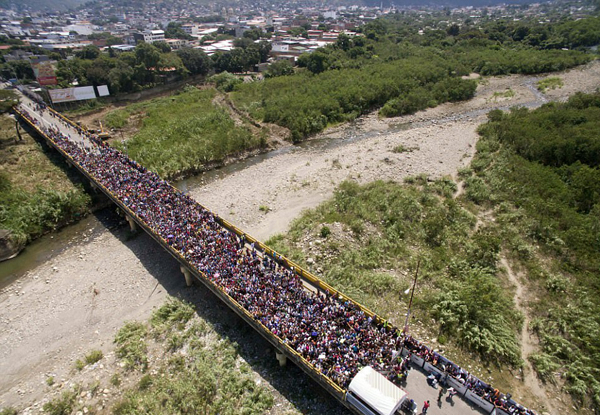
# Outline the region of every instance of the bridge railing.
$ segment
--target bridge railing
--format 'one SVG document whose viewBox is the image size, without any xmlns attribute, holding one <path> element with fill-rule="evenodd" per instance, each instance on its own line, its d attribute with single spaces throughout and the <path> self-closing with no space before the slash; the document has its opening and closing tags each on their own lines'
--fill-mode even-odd
<svg viewBox="0 0 600 415">
<path fill-rule="evenodd" d="M 302 369 L 339 400 L 346 405 L 345 398 L 346 391 L 320 371 L 300 354 L 255 318 L 233 298 L 192 264 L 163 238 L 154 231 L 147 223 L 128 207 L 111 191 L 92 175 L 83 168 L 71 155 L 66 152 L 49 136 L 40 128 L 26 117 L 15 107 L 15 112 L 23 119 L 56 150 L 62 155 L 124 212 L 132 218 L 147 233 L 181 264 L 193 273 L 195 277 L 260 334 L 271 344 Z"/>
</svg>

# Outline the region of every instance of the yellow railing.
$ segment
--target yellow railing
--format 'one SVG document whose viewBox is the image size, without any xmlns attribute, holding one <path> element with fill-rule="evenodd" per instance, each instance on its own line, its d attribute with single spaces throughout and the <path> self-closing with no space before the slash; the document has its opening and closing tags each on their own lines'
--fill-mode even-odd
<svg viewBox="0 0 600 415">
<path fill-rule="evenodd" d="M 128 215 L 132 217 L 137 223 L 185 266 L 194 271 L 197 277 L 200 277 L 204 284 L 217 290 L 230 306 L 249 323 L 259 329 L 265 337 L 271 337 L 271 342 L 277 344 L 280 349 L 293 357 L 309 374 L 325 383 L 337 393 L 337 398 L 344 402 L 345 393 L 346 391 L 317 369 L 301 355 L 259 321 L 218 285 L 208 278 L 205 273 L 192 264 L 178 251 L 171 247 L 165 239 L 151 228 L 147 223 L 128 207 L 120 201 L 118 197 L 87 171 L 70 155 L 57 145 L 55 141 L 15 108 L 15 112 L 19 115 L 57 150 L 72 163 L 89 179 L 99 188 Z M 239 230 L 227 222 L 226 226 L 231 226 L 238 235 L 244 234 L 248 240 L 259 243 L 262 249 L 265 245 Z M 213 212 L 201 205 L 205 209 L 217 217 Z M 339 293 L 332 289 L 332 293 Z M 298 267 L 294 269 L 302 269 Z"/>
</svg>

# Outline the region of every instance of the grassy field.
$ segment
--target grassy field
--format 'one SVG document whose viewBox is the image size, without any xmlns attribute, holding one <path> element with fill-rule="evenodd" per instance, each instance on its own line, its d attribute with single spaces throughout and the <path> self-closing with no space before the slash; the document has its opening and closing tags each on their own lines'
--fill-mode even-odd
<svg viewBox="0 0 600 415">
<path fill-rule="evenodd" d="M 274 237 L 267 243 L 305 264 L 310 258 L 318 264 L 325 280 L 400 326 L 404 323 L 408 296 L 402 293 L 411 285 L 418 260 L 422 260 L 412 322 L 419 326 L 419 321 L 435 321 L 427 334 L 438 339 L 441 345 L 450 342 L 477 353 L 489 362 L 499 362 L 519 367 L 521 360 L 516 335 L 523 319 L 512 303 L 512 292 L 505 289 L 497 267 L 500 242 L 491 226 L 476 226 L 476 217 L 451 198 L 457 186 L 448 179 L 429 181 L 424 177 L 416 177 L 403 184 L 379 181 L 363 186 L 350 182 L 343 183 L 337 190 L 333 199 L 310 211 L 294 222 L 288 234 Z M 305 245 L 306 240 L 318 240 L 309 250 Z"/>
<path fill-rule="evenodd" d="M 74 375 L 70 382 L 71 388 L 53 388 L 54 378 L 46 382 L 55 395 L 53 399 L 43 405 L 44 412 L 50 415 L 60 415 L 83 411 L 94 413 L 105 413 L 110 407 L 110 412 L 116 415 L 135 414 L 243 414 L 250 415 L 266 413 L 273 405 L 273 396 L 269 390 L 255 381 L 249 365 L 239 357 L 236 345 L 227 339 L 220 337 L 206 321 L 197 316 L 192 305 L 172 298 L 155 311 L 148 322 L 127 322 L 117 333 L 114 341 L 115 353 L 107 353 L 106 357 L 101 351 L 95 350 L 76 362 Z M 107 368 L 99 379 L 98 372 L 85 372 L 84 367 L 98 363 Z M 101 393 L 107 387 L 113 391 L 109 399 Z M 97 373 L 93 380 L 92 373 Z"/>
<path fill-rule="evenodd" d="M 25 243 L 65 223 L 76 220 L 89 210 L 92 202 L 90 197 L 84 190 L 78 175 L 69 173 L 59 155 L 43 147 L 21 128 L 20 129 L 23 140 L 18 142 L 14 119 L 2 114 L 0 120 L 0 229 L 10 229 L 18 242 Z"/>
<path fill-rule="evenodd" d="M 126 128 L 134 120 L 140 120 L 139 129 L 132 138 L 123 143 L 117 142 L 116 146 L 127 152 L 129 156 L 165 178 L 173 178 L 204 170 L 211 164 L 223 162 L 226 157 L 241 154 L 246 151 L 255 150 L 266 146 L 266 134 L 256 133 L 242 120 L 234 120 L 225 108 L 213 102 L 217 93 L 215 89 L 200 90 L 194 87 L 188 87 L 177 94 L 134 104 L 110 112 L 104 117 L 105 125 L 110 128 Z"/>
</svg>

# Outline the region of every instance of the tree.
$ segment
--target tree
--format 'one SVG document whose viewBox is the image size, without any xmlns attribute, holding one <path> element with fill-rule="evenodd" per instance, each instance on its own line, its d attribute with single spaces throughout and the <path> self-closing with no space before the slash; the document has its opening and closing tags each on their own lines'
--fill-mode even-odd
<svg viewBox="0 0 600 415">
<path fill-rule="evenodd" d="M 9 111 L 14 105 L 18 104 L 19 98 L 16 93 L 12 90 L 0 90 L 0 113 L 4 113 Z"/>
<path fill-rule="evenodd" d="M 109 36 L 106 40 L 106 44 L 107 46 L 111 46 L 116 45 L 123 44 L 123 39 L 119 37 L 111 36 Z"/>
<path fill-rule="evenodd" d="M 126 92 L 132 91 L 134 88 L 134 83 L 133 79 L 134 73 L 133 69 L 128 65 L 121 61 L 117 61 L 116 66 L 110 70 L 108 77 L 108 81 L 110 88 L 113 93 Z"/>
<path fill-rule="evenodd" d="M 142 42 L 135 47 L 135 51 L 136 61 L 139 64 L 143 64 L 145 67 L 147 69 L 156 67 L 160 59 L 160 53 L 158 49 L 153 45 L 148 43 Z"/>
<path fill-rule="evenodd" d="M 75 52 L 75 56 L 81 59 L 85 59 L 92 60 L 96 59 L 100 55 L 100 51 L 98 47 L 94 45 L 87 45 L 82 50 Z"/>
<path fill-rule="evenodd" d="M 298 61 L 299 66 L 304 66 L 310 71 L 316 74 L 324 71 L 328 69 L 330 65 L 329 58 L 328 54 L 319 49 L 309 54 L 305 54 L 301 55 Z"/>
<path fill-rule="evenodd" d="M 165 30 L 165 38 L 176 39 L 193 40 L 193 38 L 185 32 L 182 28 L 180 23 L 174 22 L 170 22 Z"/>
<path fill-rule="evenodd" d="M 247 56 L 244 50 L 240 48 L 236 48 L 228 52 L 224 53 L 217 58 L 216 66 L 220 72 L 223 71 L 232 72 L 236 73 L 243 72 L 246 68 L 248 64 Z"/>
<path fill-rule="evenodd" d="M 165 53 L 161 54 L 159 62 L 157 66 L 159 72 L 165 72 L 165 70 L 172 73 L 172 68 L 174 68 L 177 75 L 182 76 L 186 76 L 189 72 L 183 64 L 182 60 L 177 54 L 173 53 Z"/>
<path fill-rule="evenodd" d="M 181 59 L 184 65 L 191 74 L 196 75 L 206 75 L 210 70 L 212 65 L 212 61 L 210 59 L 203 51 L 199 49 L 187 48 L 183 48 L 175 52 Z"/>
<path fill-rule="evenodd" d="M 459 24 L 453 24 L 449 26 L 446 31 L 449 36 L 458 36 L 460 33 L 460 27 L 457 25 Z"/>
<path fill-rule="evenodd" d="M 171 48 L 169 44 L 167 42 L 163 41 L 158 41 L 153 43 L 154 46 L 159 49 L 159 51 L 163 53 L 167 53 L 171 52 Z"/>
<path fill-rule="evenodd" d="M 257 28 L 253 28 L 249 30 L 248 30 L 243 33 L 243 37 L 251 39 L 251 40 L 255 41 L 262 37 L 263 33 L 261 29 Z"/>
<path fill-rule="evenodd" d="M 125 63 L 129 66 L 133 68 L 137 65 L 137 58 L 135 53 L 133 52 L 121 52 L 118 57 L 119 60 Z"/>
<path fill-rule="evenodd" d="M 108 83 L 109 79 L 109 73 L 111 69 L 109 58 L 98 58 L 93 61 L 91 65 L 89 65 L 86 71 L 86 77 L 88 82 L 94 85 L 102 85 Z"/>
<path fill-rule="evenodd" d="M 260 57 L 260 62 L 266 62 L 269 56 L 270 50 L 271 52 L 272 47 L 271 43 L 266 41 L 262 41 L 257 44 L 258 50 Z"/>
<path fill-rule="evenodd" d="M 351 45 L 351 41 L 349 36 L 344 33 L 341 33 L 335 43 L 335 47 L 344 51 L 348 51 L 350 49 Z"/>
<path fill-rule="evenodd" d="M 60 85 L 65 87 L 71 85 L 76 79 L 81 84 L 86 84 L 87 82 L 86 74 L 87 68 L 90 65 L 91 61 L 78 58 L 67 60 L 58 60 L 56 74 Z"/>
<path fill-rule="evenodd" d="M 254 42 L 251 38 L 245 37 L 241 38 L 239 38 L 235 39 L 233 43 L 234 47 L 243 48 L 241 49 L 246 49 L 249 47 L 254 44 Z"/>
<path fill-rule="evenodd" d="M 281 76 L 290 75 L 294 73 L 293 67 L 291 63 L 287 60 L 282 60 L 273 63 L 270 65 L 265 74 L 266 77 L 271 78 Z"/>
<path fill-rule="evenodd" d="M 28 61 L 20 60 L 16 60 L 18 61 L 13 61 L 3 64 L 0 72 L 4 78 L 8 79 L 16 77 L 20 80 L 34 80 L 35 76 L 30 64 Z"/>
</svg>

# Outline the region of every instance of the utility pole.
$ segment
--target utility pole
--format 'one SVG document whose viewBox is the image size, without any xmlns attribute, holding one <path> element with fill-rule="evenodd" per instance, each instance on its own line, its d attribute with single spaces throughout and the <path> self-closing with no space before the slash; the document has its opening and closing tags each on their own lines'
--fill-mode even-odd
<svg viewBox="0 0 600 415">
<path fill-rule="evenodd" d="M 409 321 L 412 303 L 416 286 L 418 275 L 420 264 L 421 259 L 419 258 L 414 278 L 411 295 L 409 302 L 409 303 L 404 326 L 403 331 L 405 334 L 408 333 Z"/>
</svg>

